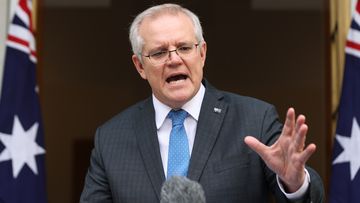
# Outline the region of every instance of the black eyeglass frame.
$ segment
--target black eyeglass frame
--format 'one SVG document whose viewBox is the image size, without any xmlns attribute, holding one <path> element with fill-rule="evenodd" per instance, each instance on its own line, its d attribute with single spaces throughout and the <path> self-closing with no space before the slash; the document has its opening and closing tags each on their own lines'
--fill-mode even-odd
<svg viewBox="0 0 360 203">
<path fill-rule="evenodd" d="M 180 56 L 178 52 L 178 50 L 184 47 L 185 46 L 181 46 L 177 48 L 176 49 L 164 51 L 160 51 L 160 52 L 164 52 L 168 53 L 168 57 L 170 56 L 171 52 L 175 52 L 178 56 Z M 149 60 L 152 64 L 153 63 L 151 59 L 152 55 L 153 57 L 154 55 L 160 53 L 158 52 L 153 54 L 143 55 L 141 53 L 141 57 L 142 56 L 149 58 Z M 201 43 L 197 43 L 192 45 L 193 46 L 195 46 L 195 50 Z M 167 61 L 165 60 L 163 63 L 165 63 Z M 162 64 L 162 63 L 158 63 L 161 64 Z"/>
</svg>

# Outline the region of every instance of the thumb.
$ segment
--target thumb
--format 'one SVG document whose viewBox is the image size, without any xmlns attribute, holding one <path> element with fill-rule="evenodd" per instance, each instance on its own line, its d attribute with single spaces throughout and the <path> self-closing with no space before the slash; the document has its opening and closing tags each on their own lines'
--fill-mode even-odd
<svg viewBox="0 0 360 203">
<path fill-rule="evenodd" d="M 267 147 L 266 145 L 265 145 L 259 141 L 254 137 L 250 136 L 246 136 L 244 140 L 247 145 L 259 155 L 259 156 L 264 157 Z"/>
</svg>

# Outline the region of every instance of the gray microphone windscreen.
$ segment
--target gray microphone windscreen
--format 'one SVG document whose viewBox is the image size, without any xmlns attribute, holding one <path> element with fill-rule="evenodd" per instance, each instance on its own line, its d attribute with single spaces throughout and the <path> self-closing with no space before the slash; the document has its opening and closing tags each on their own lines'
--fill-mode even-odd
<svg viewBox="0 0 360 203">
<path fill-rule="evenodd" d="M 183 176 L 172 176 L 172 177 L 165 181 L 161 189 L 161 196 L 160 203 L 206 203 L 204 191 L 202 187 L 198 182 L 194 181 L 191 180 Z"/>
</svg>

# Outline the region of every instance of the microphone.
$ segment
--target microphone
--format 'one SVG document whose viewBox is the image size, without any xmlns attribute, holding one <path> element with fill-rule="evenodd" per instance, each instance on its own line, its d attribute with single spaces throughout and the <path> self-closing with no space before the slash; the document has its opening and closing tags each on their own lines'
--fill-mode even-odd
<svg viewBox="0 0 360 203">
<path fill-rule="evenodd" d="M 191 180 L 183 176 L 172 176 L 172 177 L 165 181 L 161 189 L 161 196 L 160 203 L 205 203 L 206 201 L 204 191 L 202 187 L 198 182 L 194 181 Z"/>
</svg>

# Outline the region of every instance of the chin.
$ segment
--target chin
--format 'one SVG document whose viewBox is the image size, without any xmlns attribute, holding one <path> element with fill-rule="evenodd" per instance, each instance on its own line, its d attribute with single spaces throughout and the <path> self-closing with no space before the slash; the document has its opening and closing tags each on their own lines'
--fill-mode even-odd
<svg viewBox="0 0 360 203">
<path fill-rule="evenodd" d="M 179 105 L 180 104 L 185 104 L 188 100 L 189 96 L 185 95 L 173 94 L 163 94 L 162 97 L 162 99 L 160 99 L 163 103 L 173 108 L 176 103 L 177 108 Z"/>
<path fill-rule="evenodd" d="M 171 97 L 171 99 L 170 100 L 172 105 L 170 105 L 174 108 L 178 108 L 182 107 L 185 103 L 192 99 L 193 98 L 189 95 L 183 95 L 181 96 Z"/>
</svg>

